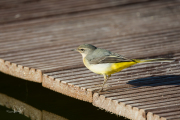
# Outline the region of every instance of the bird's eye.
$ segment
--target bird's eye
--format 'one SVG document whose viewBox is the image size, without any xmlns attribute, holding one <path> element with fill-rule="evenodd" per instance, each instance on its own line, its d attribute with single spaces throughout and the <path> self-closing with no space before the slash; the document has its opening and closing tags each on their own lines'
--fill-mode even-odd
<svg viewBox="0 0 180 120">
<path fill-rule="evenodd" d="M 82 51 L 84 51 L 84 49 L 79 49 Z"/>
</svg>

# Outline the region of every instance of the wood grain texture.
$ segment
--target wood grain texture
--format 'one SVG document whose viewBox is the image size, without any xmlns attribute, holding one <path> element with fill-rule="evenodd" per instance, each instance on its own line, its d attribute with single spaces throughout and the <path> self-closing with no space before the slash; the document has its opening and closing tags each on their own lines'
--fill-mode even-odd
<svg viewBox="0 0 180 120">
<path fill-rule="evenodd" d="M 0 71 L 17 77 L 36 82 L 41 82 L 43 86 L 63 94 L 85 101 L 90 102 L 94 105 L 105 110 L 128 118 L 134 120 L 171 120 L 179 119 L 179 106 L 180 64 L 179 65 L 180 58 L 180 15 L 180 2 L 176 0 L 155 0 L 151 1 L 143 0 L 125 0 L 119 1 L 115 0 L 111 1 L 94 0 L 78 1 L 73 0 L 61 1 L 55 0 L 51 1 L 47 0 L 36 0 L 32 1 L 24 0 L 1 0 L 0 5 Z M 71 50 L 85 43 L 93 44 L 98 47 L 107 49 L 111 51 L 130 58 L 173 58 L 177 61 L 170 63 L 161 63 L 139 64 L 125 69 L 118 73 L 113 75 L 107 83 L 110 87 L 105 88 L 108 90 L 98 93 L 99 86 L 103 81 L 103 77 L 95 74 L 86 69 L 83 65 L 81 55 Z"/>
</svg>

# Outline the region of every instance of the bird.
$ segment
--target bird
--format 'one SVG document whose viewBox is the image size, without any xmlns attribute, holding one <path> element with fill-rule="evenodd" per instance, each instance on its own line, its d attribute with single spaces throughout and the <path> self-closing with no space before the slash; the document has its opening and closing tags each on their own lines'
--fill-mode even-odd
<svg viewBox="0 0 180 120">
<path fill-rule="evenodd" d="M 78 48 L 72 50 L 77 51 L 82 55 L 82 59 L 85 66 L 91 71 L 97 74 L 100 74 L 104 76 L 104 81 L 101 88 L 98 92 L 100 92 L 103 90 L 104 86 L 107 81 L 111 76 L 111 74 L 113 74 L 119 72 L 124 69 L 136 64 L 140 63 L 149 62 L 172 62 L 175 60 L 171 59 L 164 58 L 150 59 L 130 59 L 123 56 L 119 54 L 111 52 L 111 51 L 104 49 L 93 46 L 95 45 L 87 44 L 83 44 L 78 47 Z"/>
</svg>

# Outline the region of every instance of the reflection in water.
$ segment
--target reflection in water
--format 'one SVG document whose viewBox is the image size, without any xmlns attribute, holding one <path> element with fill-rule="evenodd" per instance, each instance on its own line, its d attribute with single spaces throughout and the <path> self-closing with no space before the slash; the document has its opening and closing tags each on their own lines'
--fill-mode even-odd
<svg viewBox="0 0 180 120">
<path fill-rule="evenodd" d="M 16 120 L 27 120 L 31 119 L 44 120 L 94 120 L 111 120 L 109 119 L 118 120 L 126 120 L 122 117 L 119 117 L 114 114 L 109 113 L 99 109 L 99 108 L 95 107 L 90 103 L 85 102 L 69 97 L 53 91 L 46 88 L 42 87 L 42 85 L 38 83 L 31 82 L 24 80 L 0 73 L 0 119 L 7 120 L 11 119 Z"/>
</svg>

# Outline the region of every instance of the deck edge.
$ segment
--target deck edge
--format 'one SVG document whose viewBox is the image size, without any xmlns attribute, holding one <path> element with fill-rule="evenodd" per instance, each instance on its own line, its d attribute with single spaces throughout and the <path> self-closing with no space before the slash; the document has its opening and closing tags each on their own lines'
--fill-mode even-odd
<svg viewBox="0 0 180 120">
<path fill-rule="evenodd" d="M 144 110 L 142 109 L 138 109 L 140 108 L 133 107 L 122 102 L 119 103 L 117 100 L 113 100 L 109 98 L 105 98 L 105 96 L 101 95 L 97 94 L 99 93 L 94 93 L 93 98 L 93 105 L 97 107 L 101 108 L 105 110 L 115 114 L 119 116 L 123 116 L 129 119 L 134 120 L 146 120 L 146 114 Z"/>
<path fill-rule="evenodd" d="M 0 71 L 6 74 L 7 74 L 23 79 L 35 82 L 41 83 L 42 81 L 42 74 L 41 70 L 36 69 L 28 67 L 24 67 L 24 66 L 9 62 L 10 61 L 6 61 L 2 59 L 0 59 Z"/>
<path fill-rule="evenodd" d="M 147 120 L 168 120 L 166 118 L 162 117 L 161 117 L 158 115 L 151 113 L 153 112 L 148 112 L 147 115 Z"/>
<path fill-rule="evenodd" d="M 90 102 L 91 103 L 93 99 L 92 96 L 92 91 L 91 91 L 87 89 L 82 88 L 72 84 L 64 82 L 65 81 L 61 81 L 58 79 L 56 79 L 52 77 L 45 74 L 43 74 L 42 86 L 50 89 L 63 94 L 74 98 L 88 102 Z"/>
</svg>

